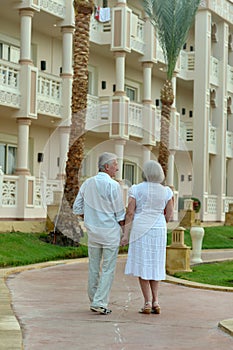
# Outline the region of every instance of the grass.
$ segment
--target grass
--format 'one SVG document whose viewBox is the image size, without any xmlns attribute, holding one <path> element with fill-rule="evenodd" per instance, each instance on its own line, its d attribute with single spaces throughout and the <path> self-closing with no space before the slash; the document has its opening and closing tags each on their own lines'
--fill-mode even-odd
<svg viewBox="0 0 233 350">
<path fill-rule="evenodd" d="M 192 272 L 178 272 L 174 274 L 174 276 L 182 279 L 201 283 L 206 284 L 222 286 L 227 287 L 233 287 L 233 261 L 227 261 L 221 262 L 196 265 L 191 267 Z M 204 229 L 205 231 L 202 244 L 202 249 L 233 249 L 233 227 L 229 226 L 216 226 L 214 227 L 207 227 Z M 192 247 L 192 242 L 189 230 L 186 230 L 184 236 L 185 236 L 184 240 L 186 245 Z M 168 244 L 172 243 L 171 242 L 171 233 L 168 234 Z"/>
<path fill-rule="evenodd" d="M 233 227 L 231 226 L 213 226 L 209 227 L 205 227 L 204 230 L 205 231 L 203 240 L 202 245 L 202 249 L 227 249 L 232 248 L 233 250 Z M 184 232 L 184 240 L 186 245 L 192 247 L 192 242 L 189 229 Z M 170 231 L 168 234 L 168 245 L 172 244 L 171 243 L 171 237 L 172 235 Z"/>
<path fill-rule="evenodd" d="M 85 245 L 77 247 L 62 247 L 55 245 L 46 243 L 40 239 L 45 235 L 40 234 L 30 233 L 21 233 L 17 232 L 15 233 L 6 233 L 0 234 L 0 267 L 5 267 L 25 265 L 30 264 L 48 261 L 52 261 L 62 259 L 69 259 L 85 257 L 87 256 L 87 248 Z"/>
<path fill-rule="evenodd" d="M 185 273 L 180 272 L 175 273 L 174 276 L 182 279 L 205 284 L 215 285 L 227 287 L 233 287 L 233 261 L 226 261 L 224 262 L 208 263 L 195 266 L 191 266 L 192 272 L 183 272 Z"/>
<path fill-rule="evenodd" d="M 13 267 L 55 260 L 81 258 L 87 256 L 88 252 L 85 240 L 80 242 L 83 243 L 78 247 L 63 247 L 44 242 L 43 238 L 47 235 L 43 233 L 22 233 L 16 232 L 14 233 L 4 233 L 0 234 L 0 267 Z M 224 262 L 203 264 L 192 266 L 192 272 L 177 273 L 173 276 L 180 278 L 201 283 L 217 285 L 222 286 L 233 287 L 233 261 L 228 261 Z M 216 226 L 214 227 L 206 227 L 202 247 L 204 249 L 233 249 L 233 227 L 229 226 Z M 192 242 L 189 230 L 185 230 L 185 245 L 192 247 Z M 120 253 L 127 253 L 127 247 L 120 247 Z M 171 231 L 168 234 L 168 246 L 171 242 Z"/>
</svg>

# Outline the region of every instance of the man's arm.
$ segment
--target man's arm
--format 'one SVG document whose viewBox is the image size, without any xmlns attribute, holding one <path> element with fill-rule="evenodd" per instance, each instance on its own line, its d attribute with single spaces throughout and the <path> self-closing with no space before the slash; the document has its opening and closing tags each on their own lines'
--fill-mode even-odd
<svg viewBox="0 0 233 350">
<path fill-rule="evenodd" d="M 125 225 L 123 231 L 123 235 L 121 239 L 121 245 L 124 246 L 128 244 L 129 240 L 129 236 L 131 225 L 133 220 L 136 207 L 136 202 L 135 198 L 131 197 L 129 197 L 128 205 L 125 220 Z"/>
</svg>

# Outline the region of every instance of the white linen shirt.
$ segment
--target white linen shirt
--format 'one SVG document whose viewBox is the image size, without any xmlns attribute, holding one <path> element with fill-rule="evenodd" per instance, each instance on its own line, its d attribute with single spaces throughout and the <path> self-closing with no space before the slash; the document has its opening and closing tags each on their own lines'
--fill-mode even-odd
<svg viewBox="0 0 233 350">
<path fill-rule="evenodd" d="M 114 180 L 105 172 L 100 172 L 96 175 L 86 180 L 81 186 L 73 206 L 73 213 L 80 215 L 84 214 L 84 224 L 88 232 L 88 244 L 91 245 L 100 244 L 106 246 L 119 246 L 120 242 L 120 236 L 121 228 L 118 222 L 124 220 L 125 216 L 125 209 L 123 201 L 121 188 L 118 182 Z"/>
</svg>

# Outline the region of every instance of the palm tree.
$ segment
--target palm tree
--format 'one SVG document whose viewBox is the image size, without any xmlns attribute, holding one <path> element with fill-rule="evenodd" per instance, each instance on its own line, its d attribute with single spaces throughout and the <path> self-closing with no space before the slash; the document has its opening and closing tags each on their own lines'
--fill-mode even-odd
<svg viewBox="0 0 233 350">
<path fill-rule="evenodd" d="M 188 33 L 192 24 L 200 2 L 200 0 L 144 0 L 143 3 L 145 11 L 157 32 L 159 41 L 162 49 L 167 66 L 167 77 L 164 85 L 161 91 L 161 100 L 162 104 L 161 119 L 161 128 L 159 152 L 159 156 L 158 160 L 162 166 L 166 177 L 168 168 L 169 146 L 169 131 L 171 108 L 174 98 L 172 84 L 172 79 L 179 54 L 187 38 Z"/>
<path fill-rule="evenodd" d="M 64 192 L 60 210 L 56 220 L 54 234 L 55 232 L 55 242 L 60 235 L 60 244 L 65 243 L 70 244 L 75 241 L 78 244 L 81 234 L 81 229 L 76 217 L 72 213 L 72 207 L 80 186 L 80 172 L 82 161 L 84 156 L 85 128 L 85 118 L 87 105 L 88 83 L 89 40 L 90 20 L 94 7 L 94 0 L 74 0 L 73 3 L 75 14 L 75 29 L 73 41 L 73 74 L 72 97 L 72 115 L 70 136 L 69 143 L 69 148 L 66 165 L 66 179 L 64 187 Z"/>
</svg>

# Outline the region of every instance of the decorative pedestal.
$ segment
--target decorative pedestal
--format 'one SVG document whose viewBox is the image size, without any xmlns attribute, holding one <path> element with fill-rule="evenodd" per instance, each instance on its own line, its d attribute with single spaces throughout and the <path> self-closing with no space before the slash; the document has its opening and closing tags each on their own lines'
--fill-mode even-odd
<svg viewBox="0 0 233 350">
<path fill-rule="evenodd" d="M 167 246 L 166 253 L 166 270 L 168 274 L 173 274 L 180 271 L 185 272 L 191 272 L 190 265 L 190 247 L 186 246 L 184 243 L 184 233 L 185 229 L 182 227 L 177 227 L 172 233 L 172 244 L 169 246 Z"/>
<path fill-rule="evenodd" d="M 179 211 L 179 221 L 181 226 L 186 227 L 190 227 L 194 224 L 195 220 L 195 212 L 193 209 L 193 200 L 191 199 L 188 199 L 184 200 L 184 209 Z"/>
<path fill-rule="evenodd" d="M 203 261 L 201 258 L 202 243 L 204 235 L 204 228 L 199 226 L 193 226 L 190 231 L 190 233 L 192 240 L 192 248 L 191 259 L 191 263 L 202 263 Z"/>
<path fill-rule="evenodd" d="M 233 226 L 233 203 L 229 203 L 229 210 L 225 215 L 225 225 L 228 226 Z"/>
</svg>

